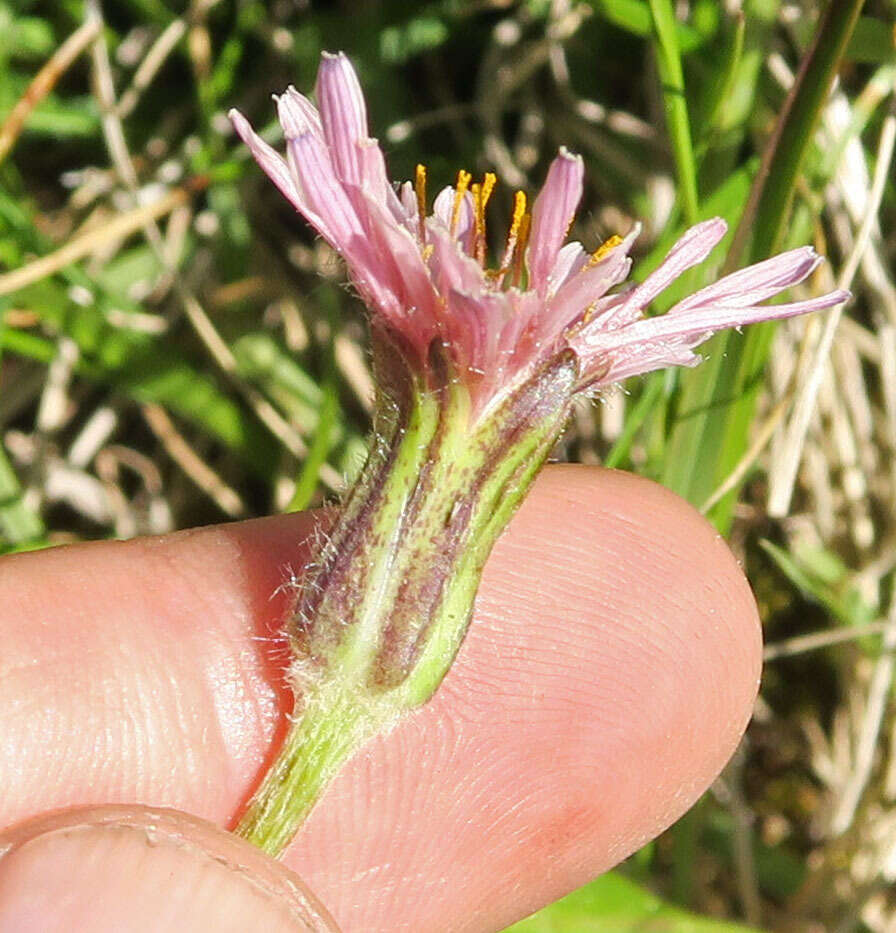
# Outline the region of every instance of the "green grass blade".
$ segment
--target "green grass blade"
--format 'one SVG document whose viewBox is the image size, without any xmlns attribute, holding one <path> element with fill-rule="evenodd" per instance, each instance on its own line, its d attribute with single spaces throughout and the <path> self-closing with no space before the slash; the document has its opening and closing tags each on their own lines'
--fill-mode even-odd
<svg viewBox="0 0 896 933">
<path fill-rule="evenodd" d="M 318 416 L 317 427 L 297 481 L 295 491 L 286 511 L 301 511 L 309 506 L 319 485 L 319 472 L 333 444 L 333 436 L 337 433 L 339 412 L 338 392 L 336 386 L 331 380 L 322 386 L 322 401 Z"/>
<path fill-rule="evenodd" d="M 704 502 L 730 472 L 746 449 L 754 414 L 757 389 L 761 384 L 775 326 L 770 324 L 751 328 L 746 337 L 733 332 L 716 337 L 703 351 L 709 361 L 682 376 L 678 418 L 673 429 L 662 481 L 694 503 Z M 831 3 L 818 28 L 756 178 L 726 263 L 729 269 L 743 260 L 756 261 L 772 254 L 780 244 L 802 164 L 811 142 L 813 132 L 859 13 L 861 0 Z M 736 489 L 716 505 L 709 515 L 721 530 L 729 528 L 737 493 Z"/>
<path fill-rule="evenodd" d="M 706 124 L 700 146 L 701 155 L 705 154 L 707 136 L 721 129 L 725 121 L 725 104 L 731 97 L 734 91 L 744 52 L 744 42 L 746 30 L 746 20 L 742 13 L 735 19 L 727 45 L 724 61 L 719 69 L 718 76 L 711 88 L 708 96 Z"/>
<path fill-rule="evenodd" d="M 646 931 L 662 931 L 670 933 L 758 933 L 754 929 L 728 920 L 701 917 L 667 903 L 617 872 L 611 872 L 507 929 L 505 933 L 604 933 L 642 933 Z"/>
<path fill-rule="evenodd" d="M 896 35 L 892 22 L 867 16 L 858 19 L 845 56 L 850 61 L 860 63 L 891 64 L 896 62 Z"/>
<path fill-rule="evenodd" d="M 844 56 L 864 0 L 831 0 L 819 26 L 812 44 L 804 57 L 793 87 L 781 112 L 726 262 L 726 268 L 733 269 L 743 257 L 752 262 L 765 258 L 779 248 L 802 165 L 812 143 L 813 135 L 840 63 Z"/>
<path fill-rule="evenodd" d="M 655 46 L 668 128 L 676 163 L 679 183 L 679 195 L 683 212 L 688 224 L 696 223 L 699 215 L 699 204 L 696 169 L 691 134 L 674 10 L 669 0 L 649 0 L 655 34 Z"/>
<path fill-rule="evenodd" d="M 603 465 L 610 469 L 619 467 L 626 461 L 633 441 L 647 417 L 655 408 L 662 396 L 666 379 L 664 373 L 655 373 L 650 376 L 640 397 L 630 411 L 626 413 L 625 421 L 621 433 L 606 457 Z"/>
<path fill-rule="evenodd" d="M 45 529 L 40 517 L 27 507 L 22 499 L 22 491 L 17 477 L 2 448 L 0 448 L 0 533 L 3 549 L 17 549 L 31 544 L 43 538 L 45 534 Z"/>
</svg>

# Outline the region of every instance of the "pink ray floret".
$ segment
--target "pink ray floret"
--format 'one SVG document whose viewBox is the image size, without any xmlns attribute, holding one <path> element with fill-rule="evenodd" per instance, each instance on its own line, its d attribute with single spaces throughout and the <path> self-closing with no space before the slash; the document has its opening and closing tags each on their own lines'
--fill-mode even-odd
<svg viewBox="0 0 896 933">
<path fill-rule="evenodd" d="M 639 231 L 636 226 L 624 239 L 615 238 L 592 255 L 576 242 L 564 244 L 582 195 L 584 170 L 581 158 L 562 149 L 549 168 L 547 178 L 528 215 L 521 194 L 499 268 L 486 267 L 484 224 L 487 178 L 476 186 L 461 172 L 457 186 L 444 189 L 435 199 L 431 213 L 425 214 L 425 174 L 396 188 L 389 181 L 381 148 L 369 134 L 364 97 L 355 71 L 344 54 L 323 54 L 316 85 L 317 105 L 291 87 L 278 99 L 278 113 L 286 141 L 285 159 L 258 136 L 240 112 L 230 111 L 231 121 L 259 164 L 293 205 L 345 260 L 351 280 L 372 313 L 424 368 L 432 341 L 438 338 L 449 351 L 459 378 L 467 382 L 478 406 L 483 407 L 557 353 L 570 348 L 579 359 L 580 389 L 600 386 L 671 365 L 694 365 L 702 359 L 692 351 L 719 330 L 802 314 L 844 302 L 850 293 L 839 290 L 805 301 L 767 306 L 760 303 L 805 280 L 821 260 L 810 247 L 794 249 L 725 277 L 677 303 L 662 316 L 644 316 L 651 302 L 685 270 L 704 261 L 727 231 L 720 217 L 697 224 L 681 237 L 657 269 L 637 286 L 619 289 L 630 271 L 629 252 Z"/>
</svg>

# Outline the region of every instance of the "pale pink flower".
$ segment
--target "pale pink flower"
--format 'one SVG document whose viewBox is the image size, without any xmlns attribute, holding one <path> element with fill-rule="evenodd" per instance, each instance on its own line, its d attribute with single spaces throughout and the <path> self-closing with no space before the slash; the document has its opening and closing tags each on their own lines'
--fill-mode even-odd
<svg viewBox="0 0 896 933">
<path fill-rule="evenodd" d="M 576 242 L 564 243 L 583 192 L 582 158 L 561 149 L 530 212 L 520 192 L 504 251 L 496 269 L 486 267 L 485 208 L 495 180 L 489 173 L 478 185 L 464 172 L 435 198 L 431 214 L 427 213 L 424 170 L 419 168 L 417 180 L 392 188 L 378 141 L 369 137 L 364 97 L 354 69 L 344 54 L 323 54 L 317 80 L 317 106 L 291 87 L 278 99 L 279 118 L 286 140 L 286 160 L 262 140 L 237 110 L 230 113 L 234 126 L 262 168 L 290 201 L 345 260 L 352 281 L 368 308 L 423 370 L 434 338 L 446 346 L 459 378 L 467 384 L 478 408 L 525 379 L 543 362 L 569 347 L 579 359 L 579 390 L 600 386 L 671 365 L 695 365 L 701 358 L 692 351 L 718 330 L 801 314 L 845 301 L 850 295 L 842 290 L 795 303 L 767 305 L 761 303 L 806 278 L 821 260 L 810 247 L 795 249 L 725 277 L 679 302 L 662 316 L 644 316 L 651 302 L 685 270 L 703 261 L 727 231 L 720 217 L 697 224 L 678 240 L 658 269 L 637 286 L 618 289 L 630 272 L 630 250 L 639 231 L 637 225 L 624 239 L 614 238 L 593 254 Z"/>
</svg>

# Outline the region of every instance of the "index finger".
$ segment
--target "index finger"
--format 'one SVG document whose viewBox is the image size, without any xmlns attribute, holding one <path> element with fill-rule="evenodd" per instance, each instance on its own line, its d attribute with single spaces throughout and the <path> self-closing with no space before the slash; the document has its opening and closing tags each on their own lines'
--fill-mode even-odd
<svg viewBox="0 0 896 933">
<path fill-rule="evenodd" d="M 457 930 L 495 930 L 596 875 L 665 827 L 690 805 L 721 769 L 745 726 L 758 681 L 759 641 L 753 597 L 724 542 L 683 502 L 654 484 L 619 473 L 568 467 L 548 469 L 489 560 L 469 638 L 435 699 L 362 750 L 336 779 L 286 857 L 347 930 L 444 930 L 446 916 Z M 283 681 L 284 647 L 278 636 L 289 597 L 277 588 L 307 557 L 313 518 L 288 516 L 121 544 L 92 545 L 17 557 L 0 563 L 0 703 L 2 826 L 54 807 L 105 802 L 130 802 L 175 807 L 226 825 L 231 822 L 258 780 L 283 730 L 291 699 Z"/>
</svg>

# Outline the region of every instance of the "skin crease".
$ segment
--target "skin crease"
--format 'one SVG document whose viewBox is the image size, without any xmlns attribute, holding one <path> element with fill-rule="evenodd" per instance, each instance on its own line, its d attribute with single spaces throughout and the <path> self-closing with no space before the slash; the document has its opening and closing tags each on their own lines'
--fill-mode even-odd
<svg viewBox="0 0 896 933">
<path fill-rule="evenodd" d="M 124 543 L 93 544 L 4 558 L 0 562 L 0 817 L 10 854 L 0 861 L 0 930 L 163 929 L 152 912 L 141 911 L 148 878 L 165 877 L 167 909 L 202 918 L 203 929 L 304 929 L 283 891 L 296 891 L 296 871 L 346 931 L 495 931 L 602 872 L 674 821 L 712 781 L 733 751 L 750 715 L 760 670 L 760 634 L 753 597 L 725 542 L 687 504 L 659 486 L 626 474 L 576 466 L 549 466 L 498 544 L 487 566 L 471 631 L 435 699 L 362 749 L 337 777 L 280 865 L 186 814 L 164 815 L 173 836 L 190 844 L 149 846 L 140 827 L 163 818 L 134 806 L 175 808 L 220 826 L 232 825 L 283 731 L 291 697 L 283 682 L 284 645 L 277 635 L 290 599 L 282 584 L 308 554 L 315 517 L 285 516 Z M 71 807 L 127 803 L 125 809 L 72 812 Z M 30 826 L 24 820 L 69 807 Z"/>
</svg>

